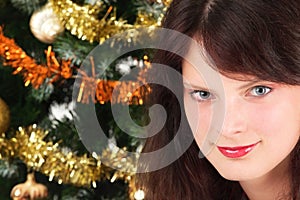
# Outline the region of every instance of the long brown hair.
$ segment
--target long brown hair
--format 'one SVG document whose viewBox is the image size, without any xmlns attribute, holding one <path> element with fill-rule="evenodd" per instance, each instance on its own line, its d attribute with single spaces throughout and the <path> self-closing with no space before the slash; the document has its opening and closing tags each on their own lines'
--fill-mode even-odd
<svg viewBox="0 0 300 200">
<path fill-rule="evenodd" d="M 163 24 L 164 28 L 175 30 L 198 40 L 213 61 L 217 69 L 226 75 L 235 74 L 242 74 L 253 75 L 264 80 L 300 86 L 300 1 L 292 0 L 282 0 L 278 1 L 268 0 L 173 0 L 168 10 Z M 220 176 L 206 158 L 199 158 L 199 148 L 194 141 L 180 158 L 162 169 L 152 172 L 137 175 L 138 179 L 137 185 L 146 191 L 145 199 L 150 200 L 170 199 L 174 200 L 181 199 L 242 199 L 243 191 L 238 182 L 227 180 Z M 168 115 L 167 121 L 163 129 L 156 135 L 147 139 L 143 152 L 150 152 L 158 149 L 169 143 L 178 131 L 184 131 L 185 137 L 193 137 L 185 117 L 181 118 L 182 110 L 179 103 L 184 99 L 175 97 L 167 88 L 154 85 L 150 103 L 163 105 Z M 300 151 L 299 141 L 291 155 L 292 194 L 293 199 L 300 199 Z M 158 50 L 154 62 L 170 66 L 181 73 L 182 58 L 168 51 Z M 182 51 L 187 51 L 188 45 L 178 44 L 171 38 L 164 38 L 161 44 L 167 46 L 171 44 Z M 183 90 L 180 81 L 176 82 L 166 74 L 160 73 L 155 77 L 163 79 L 167 82 L 175 84 L 179 92 Z M 155 65 L 151 73 L 155 73 Z M 181 123 L 186 125 L 180 128 Z M 159 160 L 148 162 L 159 162 Z"/>
</svg>

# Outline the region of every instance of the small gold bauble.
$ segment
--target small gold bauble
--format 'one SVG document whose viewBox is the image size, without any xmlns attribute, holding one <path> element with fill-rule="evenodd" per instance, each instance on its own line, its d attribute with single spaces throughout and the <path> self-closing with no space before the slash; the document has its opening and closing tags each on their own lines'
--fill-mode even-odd
<svg viewBox="0 0 300 200">
<path fill-rule="evenodd" d="M 45 6 L 38 10 L 33 13 L 30 20 L 30 27 L 31 31 L 36 38 L 45 43 L 53 43 L 55 39 L 60 33 L 64 31 L 64 28 L 60 21 L 58 17 L 53 10 L 50 4 L 49 3 L 45 5 Z"/>
<path fill-rule="evenodd" d="M 6 132 L 8 128 L 10 123 L 10 112 L 9 108 L 5 102 L 0 98 L 0 134 Z"/>
<path fill-rule="evenodd" d="M 13 199 L 14 200 L 23 200 L 28 199 L 33 200 L 46 198 L 48 195 L 48 190 L 46 186 L 42 184 L 36 182 L 35 178 L 33 173 L 31 173 L 27 175 L 27 179 L 26 182 L 18 184 L 19 185 L 14 186 L 12 190 L 11 191 L 11 196 Z"/>
</svg>

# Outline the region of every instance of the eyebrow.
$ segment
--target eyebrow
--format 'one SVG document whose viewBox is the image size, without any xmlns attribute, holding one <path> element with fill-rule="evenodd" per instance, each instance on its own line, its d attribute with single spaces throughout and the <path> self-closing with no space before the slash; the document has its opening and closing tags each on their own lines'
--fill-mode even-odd
<svg viewBox="0 0 300 200">
<path fill-rule="evenodd" d="M 212 89 L 206 88 L 208 87 L 204 87 L 197 85 L 192 84 L 185 82 L 183 82 L 183 84 L 184 88 L 196 90 L 200 90 L 209 91 L 215 93 L 217 92 Z"/>
<path fill-rule="evenodd" d="M 183 84 L 184 88 L 193 89 L 199 90 L 203 90 L 207 91 L 216 92 L 212 89 L 210 89 L 206 87 L 204 87 L 197 85 L 185 82 L 183 82 Z M 243 82 L 247 82 L 241 86 L 237 88 L 238 90 L 242 90 L 256 84 L 256 83 L 261 82 L 263 81 L 259 79 L 254 79 L 252 80 L 246 80 Z"/>
<path fill-rule="evenodd" d="M 255 79 L 251 80 L 247 80 L 244 82 L 248 82 L 242 85 L 243 86 L 238 87 L 238 90 L 242 90 L 246 88 L 248 88 L 253 85 L 254 85 L 259 82 L 262 82 L 262 80 L 258 79 Z"/>
</svg>

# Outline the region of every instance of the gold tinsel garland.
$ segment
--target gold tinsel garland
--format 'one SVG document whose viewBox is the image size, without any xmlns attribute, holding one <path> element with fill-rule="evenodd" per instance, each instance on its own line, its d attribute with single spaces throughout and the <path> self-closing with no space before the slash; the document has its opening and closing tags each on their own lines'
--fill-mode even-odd
<svg viewBox="0 0 300 200">
<path fill-rule="evenodd" d="M 55 180 L 60 184 L 72 184 L 77 186 L 92 187 L 90 186 L 97 187 L 96 182 L 109 179 L 112 182 L 117 179 L 121 179 L 133 186 L 129 181 L 133 181 L 134 174 L 126 173 L 119 171 L 114 171 L 112 167 L 116 167 L 121 163 L 126 162 L 127 171 L 135 171 L 135 160 L 131 160 L 131 158 L 126 156 L 126 152 L 122 150 L 112 153 L 112 151 L 108 148 L 104 150 L 101 156 L 97 156 L 96 153 L 91 153 L 92 157 L 86 154 L 82 156 L 78 156 L 71 152 L 65 152 L 60 148 L 58 143 L 54 143 L 51 141 L 47 142 L 43 140 L 47 136 L 47 132 L 34 125 L 24 128 L 20 127 L 19 129 L 12 138 L 7 138 L 4 133 L 0 138 L 0 159 L 11 160 L 17 158 L 21 159 L 28 167 L 35 171 L 39 171 L 49 177 L 49 181 Z M 99 158 L 111 161 L 110 167 L 102 166 Z"/>
<path fill-rule="evenodd" d="M 137 29 L 143 27 L 153 27 L 160 26 L 164 15 L 162 12 L 158 18 L 159 19 L 155 19 L 151 13 L 143 12 L 139 12 L 136 19 L 134 24 L 130 24 L 125 20 L 117 19 L 115 9 L 111 5 L 107 10 L 105 15 L 99 20 L 98 17 L 99 12 L 107 8 L 105 8 L 103 1 L 99 0 L 93 5 L 88 4 L 83 6 L 78 5 L 71 0 L 48 0 L 53 9 L 59 17 L 64 27 L 68 30 L 74 35 L 83 40 L 87 40 L 90 42 L 98 41 L 101 44 L 107 39 L 116 34 L 124 31 L 129 30 Z M 168 5 L 170 4 L 171 0 L 156 1 L 156 3 L 163 4 L 164 8 L 163 11 L 166 11 Z M 137 38 L 138 32 L 132 32 L 128 39 L 133 39 Z"/>
<path fill-rule="evenodd" d="M 143 98 L 150 92 L 150 88 L 146 85 L 136 90 L 133 90 L 136 84 L 143 83 L 143 73 L 150 67 L 150 63 L 146 60 L 144 61 L 145 69 L 140 72 L 137 82 L 131 81 L 122 82 L 118 81 L 114 81 L 97 79 L 94 74 L 91 78 L 84 71 L 78 70 L 80 77 L 72 75 L 74 70 L 77 70 L 71 66 L 71 60 L 66 60 L 58 61 L 55 54 L 52 50 L 51 46 L 45 51 L 47 63 L 46 66 L 37 64 L 35 60 L 29 56 L 16 44 L 14 40 L 4 36 L 2 28 L 0 26 L 0 57 L 4 58 L 3 64 L 6 66 L 10 66 L 15 69 L 13 74 L 21 74 L 24 78 L 25 86 L 31 85 L 37 90 L 43 83 L 52 83 L 59 80 L 63 80 L 73 78 L 80 78 L 81 82 L 77 100 L 78 102 L 89 103 L 90 98 L 94 103 L 98 102 L 102 104 L 111 100 L 114 103 L 121 103 L 136 104 L 140 105 L 144 102 Z M 117 86 L 118 90 L 118 96 L 112 99 L 112 92 Z"/>
</svg>

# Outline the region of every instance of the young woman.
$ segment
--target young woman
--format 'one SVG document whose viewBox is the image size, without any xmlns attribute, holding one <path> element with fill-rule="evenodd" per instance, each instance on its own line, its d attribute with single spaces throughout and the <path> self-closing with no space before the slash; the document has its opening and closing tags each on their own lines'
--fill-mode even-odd
<svg viewBox="0 0 300 200">
<path fill-rule="evenodd" d="M 145 199 L 150 200 L 170 199 L 174 200 L 181 199 L 189 200 L 232 199 L 270 200 L 279 199 L 296 200 L 300 199 L 300 153 L 299 149 L 300 119 L 300 1 L 292 0 L 173 0 L 166 15 L 163 27 L 185 34 L 199 43 L 199 49 L 188 43 L 179 43 L 173 38 L 164 38 L 162 45 L 170 46 L 186 53 L 185 57 L 179 56 L 169 51 L 158 50 L 155 62 L 166 65 L 173 68 L 182 74 L 183 78 L 178 81 L 160 71 L 157 77 L 177 86 L 182 98 L 175 97 L 166 87 L 153 86 L 153 103 L 163 105 L 168 113 L 168 117 L 164 128 L 156 135 L 147 139 L 143 152 L 151 152 L 161 148 L 172 141 L 176 134 L 183 132 L 188 137 L 193 136 L 195 140 L 183 154 L 183 155 L 170 165 L 158 170 L 138 175 L 139 179 L 138 186 L 145 190 Z M 210 68 L 219 75 L 219 80 L 222 84 L 222 89 L 207 81 L 212 77 L 205 77 L 200 71 Z M 215 120 L 219 114 L 223 117 L 221 127 Z M 184 117 L 182 117 L 180 102 L 184 105 Z M 213 108 L 218 105 L 222 108 L 219 113 Z M 188 62 L 189 58 L 194 58 L 194 63 Z M 148 163 L 159 162 L 160 158 Z M 199 150 L 205 157 L 199 156 Z M 153 72 L 157 70 L 154 65 Z M 141 163 L 146 167 L 147 163 Z"/>
</svg>

